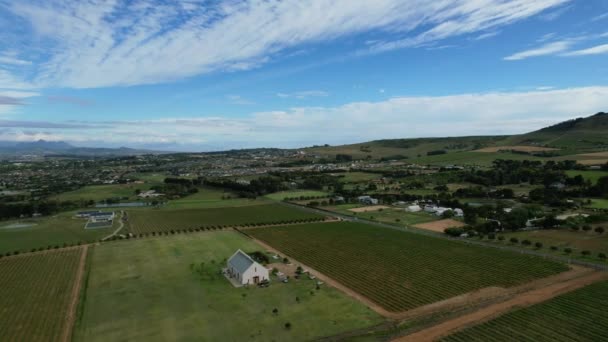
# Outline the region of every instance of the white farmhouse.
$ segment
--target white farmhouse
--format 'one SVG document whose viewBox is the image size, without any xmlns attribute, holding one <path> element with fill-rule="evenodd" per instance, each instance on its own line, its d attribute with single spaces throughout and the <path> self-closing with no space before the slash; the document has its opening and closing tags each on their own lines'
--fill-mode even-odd
<svg viewBox="0 0 608 342">
<path fill-rule="evenodd" d="M 415 204 L 416 205 L 411 205 L 406 208 L 406 211 L 411 212 L 420 212 L 422 209 L 419 205 Z"/>
<path fill-rule="evenodd" d="M 240 249 L 232 255 L 228 260 L 227 265 L 227 275 L 240 285 L 257 284 L 265 280 L 270 280 L 269 275 L 269 271 L 262 265 L 258 263 Z"/>
</svg>

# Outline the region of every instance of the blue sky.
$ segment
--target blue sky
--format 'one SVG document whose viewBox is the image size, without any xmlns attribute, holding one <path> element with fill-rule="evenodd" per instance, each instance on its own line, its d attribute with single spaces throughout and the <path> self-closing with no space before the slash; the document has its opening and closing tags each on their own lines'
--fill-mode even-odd
<svg viewBox="0 0 608 342">
<path fill-rule="evenodd" d="M 0 140 L 65 140 L 81 146 L 127 146 L 174 150 L 209 150 L 266 146 L 285 147 L 348 143 L 385 138 L 523 133 L 566 119 L 608 110 L 608 2 L 603 0 L 327 0 L 124 1 L 110 0 L 0 0 Z"/>
</svg>

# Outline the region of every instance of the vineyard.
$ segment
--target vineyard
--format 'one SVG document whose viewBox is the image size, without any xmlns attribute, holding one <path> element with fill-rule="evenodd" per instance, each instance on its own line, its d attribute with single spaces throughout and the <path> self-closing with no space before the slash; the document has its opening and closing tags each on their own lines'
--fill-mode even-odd
<svg viewBox="0 0 608 342">
<path fill-rule="evenodd" d="M 2 301 L 0 308 L 0 333 L 3 341 L 56 341 L 62 339 L 62 334 L 66 326 L 70 300 L 81 256 L 82 249 L 76 248 L 0 259 L 0 297 Z"/>
<path fill-rule="evenodd" d="M 151 210 L 135 210 L 128 213 L 130 228 L 131 232 L 135 234 L 166 232 L 173 230 L 181 230 L 235 225 L 278 224 L 296 221 L 309 221 L 322 220 L 323 216 L 302 211 L 277 204 L 220 208 L 198 209 Z"/>
<path fill-rule="evenodd" d="M 250 235 L 265 242 L 286 254 L 331 277 L 390 311 L 398 312 L 415 308 L 476 290 L 492 286 L 511 287 L 567 270 L 566 265 L 526 255 L 489 248 L 468 245 L 441 239 L 356 223 L 336 223 L 312 224 L 263 228 L 247 231 Z"/>
<path fill-rule="evenodd" d="M 465 341 L 532 341 L 536 342 L 549 341 L 608 341 L 608 312 L 606 308 L 608 304 L 608 282 L 601 282 L 586 287 L 541 304 L 511 312 L 498 318 L 467 329 L 443 339 L 448 342 Z"/>
</svg>

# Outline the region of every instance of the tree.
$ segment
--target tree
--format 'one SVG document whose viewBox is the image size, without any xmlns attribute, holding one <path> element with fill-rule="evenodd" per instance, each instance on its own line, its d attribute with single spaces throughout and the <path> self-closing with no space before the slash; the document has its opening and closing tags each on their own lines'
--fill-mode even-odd
<svg viewBox="0 0 608 342">
<path fill-rule="evenodd" d="M 607 257 L 605 253 L 599 253 L 598 256 L 598 258 L 602 260 L 606 260 Z"/>
<path fill-rule="evenodd" d="M 519 239 L 518 238 L 512 237 L 511 239 L 510 237 L 510 242 L 514 244 L 518 243 L 519 241 Z"/>
<path fill-rule="evenodd" d="M 446 219 L 454 217 L 455 214 L 454 213 L 452 210 L 447 210 L 442 213 L 442 218 Z"/>
<path fill-rule="evenodd" d="M 601 227 L 596 227 L 595 230 L 595 232 L 599 234 L 603 234 L 605 232 L 605 228 Z"/>
<path fill-rule="evenodd" d="M 285 325 L 284 325 L 287 330 L 290 330 L 292 326 L 293 325 L 289 322 L 286 322 Z"/>
<path fill-rule="evenodd" d="M 543 245 L 541 242 L 537 242 L 533 245 L 535 245 L 535 248 L 540 249 L 544 246 Z"/>
<path fill-rule="evenodd" d="M 553 251 L 557 251 L 558 249 L 558 247 L 556 246 L 552 246 L 549 248 Z"/>
<path fill-rule="evenodd" d="M 501 235 L 499 236 L 498 237 L 499 242 L 500 241 L 504 241 L 505 239 L 505 237 Z"/>
<path fill-rule="evenodd" d="M 274 315 L 278 315 L 278 309 L 276 308 L 274 308 L 272 312 Z"/>
<path fill-rule="evenodd" d="M 565 248 L 564 251 L 564 253 L 569 254 L 573 253 L 572 252 L 572 249 L 570 248 Z"/>
<path fill-rule="evenodd" d="M 581 255 L 585 257 L 590 255 L 591 253 L 591 252 L 587 250 L 583 250 L 582 252 L 581 250 Z"/>
<path fill-rule="evenodd" d="M 446 228 L 444 231 L 445 234 L 455 237 L 457 237 L 461 236 L 464 232 L 465 231 L 461 228 Z"/>
<path fill-rule="evenodd" d="M 533 243 L 529 240 L 525 239 L 526 240 L 522 240 L 521 243 L 522 245 L 527 246 L 529 246 Z"/>
<path fill-rule="evenodd" d="M 588 225 L 584 225 L 582 228 L 585 232 L 587 232 L 591 230 L 592 228 L 592 227 Z"/>
</svg>

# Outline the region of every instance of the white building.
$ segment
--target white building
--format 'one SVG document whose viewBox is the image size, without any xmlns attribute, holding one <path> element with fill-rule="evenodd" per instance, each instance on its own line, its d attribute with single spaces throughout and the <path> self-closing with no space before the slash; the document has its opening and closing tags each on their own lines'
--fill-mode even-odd
<svg viewBox="0 0 608 342">
<path fill-rule="evenodd" d="M 142 193 L 138 194 L 138 197 L 143 198 L 154 198 L 159 197 L 164 195 L 160 193 L 158 193 L 154 190 L 147 190 L 149 191 L 140 192 Z"/>
<path fill-rule="evenodd" d="M 227 265 L 227 275 L 241 285 L 258 284 L 265 280 L 270 280 L 269 275 L 269 271 L 262 265 L 258 263 L 240 249 L 232 255 L 228 260 Z"/>
<path fill-rule="evenodd" d="M 418 205 L 411 205 L 406 208 L 406 211 L 411 212 L 419 212 L 423 209 Z"/>
<path fill-rule="evenodd" d="M 360 196 L 359 195 L 358 200 L 361 204 L 370 205 L 377 205 L 378 203 L 378 199 L 373 198 L 369 196 Z"/>
</svg>

